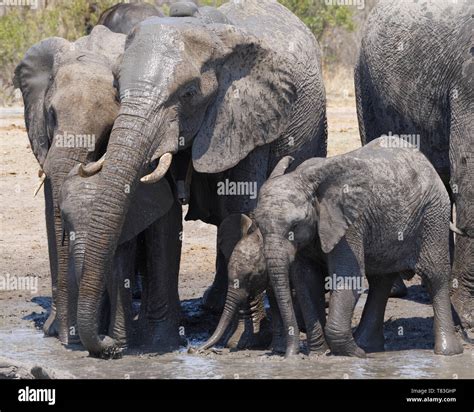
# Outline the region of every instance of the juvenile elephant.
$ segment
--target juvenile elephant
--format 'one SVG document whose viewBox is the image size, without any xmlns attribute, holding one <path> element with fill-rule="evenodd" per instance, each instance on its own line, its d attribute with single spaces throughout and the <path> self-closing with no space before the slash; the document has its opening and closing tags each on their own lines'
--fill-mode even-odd
<svg viewBox="0 0 474 412">
<path fill-rule="evenodd" d="M 75 305 L 68 305 L 67 285 L 68 243 L 62 241 L 63 235 L 58 202 L 59 192 L 65 177 L 76 164 L 94 162 L 104 153 L 110 132 L 119 109 L 116 89 L 114 85 L 114 70 L 124 48 L 125 36 L 113 33 L 103 26 L 96 26 L 89 36 L 83 37 L 72 43 L 64 39 L 55 37 L 44 40 L 31 47 L 15 70 L 14 85 L 21 90 L 24 102 L 26 127 L 33 152 L 41 168 L 40 175 L 44 184 L 46 221 L 53 301 L 50 315 L 44 326 L 45 335 L 58 335 L 62 343 L 76 340 L 77 336 L 68 332 L 77 330 Z"/>
<path fill-rule="evenodd" d="M 462 347 L 456 337 L 450 308 L 449 291 L 450 280 L 449 233 L 450 201 L 442 182 L 429 161 L 412 146 L 405 148 L 406 141 L 392 137 L 383 137 L 347 154 L 326 159 L 316 158 L 306 161 L 293 172 L 269 179 L 261 189 L 254 217 L 263 236 L 265 257 L 271 282 L 283 320 L 287 344 L 286 357 L 298 352 L 298 327 L 292 305 L 289 287 L 289 269 L 298 251 L 319 241 L 323 253 L 327 255 L 328 273 L 334 278 L 330 300 L 328 319 L 325 328 L 326 341 L 334 355 L 364 356 L 365 352 L 354 340 L 351 330 L 351 321 L 354 307 L 362 287 L 362 275 L 367 275 L 370 287 L 367 303 L 364 309 L 367 315 L 360 325 L 356 337 L 361 346 L 383 343 L 382 329 L 385 307 L 393 280 L 401 272 L 418 273 L 425 281 L 433 301 L 434 315 L 435 353 L 449 355 L 462 353 Z"/>
<path fill-rule="evenodd" d="M 132 323 L 132 283 L 135 279 L 135 260 L 137 248 L 137 236 L 143 232 L 146 246 L 146 272 L 144 277 L 141 307 L 136 338 L 134 342 L 161 351 L 177 347 L 181 341 L 178 334 L 180 310 L 178 304 L 178 258 L 172 254 L 180 251 L 180 237 L 171 238 L 171 234 L 182 230 L 180 207 L 171 191 L 167 180 L 163 179 L 155 185 L 139 185 L 127 214 L 113 261 L 113 268 L 110 278 L 106 279 L 106 289 L 110 306 L 110 322 L 106 326 L 106 332 L 117 344 L 112 352 L 96 354 L 103 357 L 114 357 L 125 347 L 132 343 L 133 332 Z M 79 173 L 79 165 L 76 165 L 67 176 L 61 188 L 59 204 L 65 230 L 69 240 L 69 288 L 73 289 L 76 303 L 83 266 L 86 238 L 94 229 L 90 224 L 90 211 L 95 201 L 100 173 L 90 177 L 82 177 Z M 154 327 L 159 321 L 161 335 L 155 335 Z M 99 320 L 108 309 L 103 305 L 98 315 Z"/>
<path fill-rule="evenodd" d="M 252 211 L 255 206 L 257 191 L 279 159 L 287 154 L 293 154 L 296 164 L 311 156 L 326 154 L 326 125 L 324 88 L 321 79 L 320 52 L 315 38 L 300 20 L 277 2 L 249 0 L 227 3 L 218 9 L 232 24 L 209 23 L 193 17 L 165 18 L 151 18 L 137 25 L 129 35 L 120 73 L 121 108 L 113 128 L 98 185 L 96 200 L 91 211 L 91 226 L 97 228 L 87 238 L 83 274 L 79 299 L 78 323 L 81 340 L 91 353 L 108 351 L 110 344 L 99 337 L 95 319 L 101 280 L 109 276 L 111 269 L 110 257 L 114 254 L 129 205 L 140 182 L 155 184 L 166 174 L 174 157 L 184 156 L 193 168 L 188 218 L 198 219 L 218 225 L 229 213 Z M 157 162 L 156 170 L 146 176 L 146 167 Z M 95 293 L 82 293 L 82 287 Z M 130 194 L 122 190 L 125 186 L 130 188 Z"/>
<path fill-rule="evenodd" d="M 472 106 L 474 99 L 474 61 L 472 45 L 473 7 L 466 2 L 448 2 L 444 0 L 431 0 L 423 1 L 411 0 L 401 1 L 381 0 L 371 13 L 366 23 L 358 62 L 355 71 L 357 107 L 362 145 L 384 134 L 399 134 L 417 144 L 436 169 L 446 186 L 456 207 L 455 220 L 456 243 L 454 249 L 453 277 L 451 301 L 462 325 L 467 328 L 474 327 L 474 156 L 473 117 Z"/>
<path fill-rule="evenodd" d="M 234 248 L 232 248 L 228 267 L 228 287 L 224 309 L 217 327 L 213 335 L 197 350 L 204 350 L 218 343 L 233 322 L 237 317 L 239 310 L 244 311 L 251 320 L 253 334 L 249 333 L 243 335 L 234 333 L 226 345 L 230 347 L 239 347 L 240 342 L 232 342 L 233 335 L 249 340 L 243 343 L 244 347 L 256 346 L 254 342 L 263 343 L 265 337 L 259 336 L 262 328 L 262 323 L 266 316 L 264 308 L 264 293 L 267 292 L 271 310 L 273 339 L 271 346 L 275 352 L 285 351 L 285 335 L 282 331 L 281 317 L 272 290 L 269 286 L 269 278 L 264 253 L 262 236 L 259 230 L 249 217 L 243 214 L 235 214 L 226 218 L 219 229 L 226 226 L 226 222 L 231 219 L 239 219 L 241 227 L 241 236 Z M 297 299 L 296 309 L 301 309 L 306 334 L 308 350 L 315 352 L 325 352 L 328 348 L 324 338 L 323 330 L 326 320 L 323 271 L 325 264 L 321 259 L 322 253 L 314 253 L 307 247 L 297 255 L 290 271 L 291 283 L 297 288 L 295 292 Z M 228 237 L 222 239 L 218 234 L 219 243 L 225 243 Z"/>
<path fill-rule="evenodd" d="M 112 31 L 117 33 L 128 34 L 135 25 L 149 17 L 155 16 L 164 17 L 163 13 L 156 7 L 147 3 L 119 3 L 104 11 L 100 16 L 97 24 L 106 26 Z"/>
</svg>

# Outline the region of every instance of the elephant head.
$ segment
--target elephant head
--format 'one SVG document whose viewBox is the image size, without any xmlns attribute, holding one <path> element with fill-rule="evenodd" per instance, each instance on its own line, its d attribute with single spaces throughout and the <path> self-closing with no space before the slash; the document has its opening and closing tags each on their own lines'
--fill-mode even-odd
<svg viewBox="0 0 474 412">
<path fill-rule="evenodd" d="M 228 216 L 221 224 L 218 231 L 218 243 L 225 242 L 228 237 L 220 236 L 220 232 L 225 232 L 225 226 L 232 219 L 239 219 L 241 227 L 241 238 L 231 252 L 228 267 L 228 286 L 225 305 L 218 325 L 213 335 L 198 350 L 204 350 L 218 343 L 236 317 L 239 310 L 249 303 L 249 312 L 252 320 L 257 323 L 260 317 L 265 315 L 263 307 L 263 293 L 267 287 L 268 279 L 263 251 L 263 240 L 260 232 L 249 217 L 243 214 L 237 214 Z"/>
<path fill-rule="evenodd" d="M 128 34 L 133 27 L 140 22 L 152 16 L 163 16 L 162 12 L 152 4 L 144 3 L 119 3 L 104 11 L 100 16 L 97 24 L 106 26 L 108 28 L 112 31 L 118 33 Z"/>
<path fill-rule="evenodd" d="M 291 173 L 283 174 L 293 159 L 285 157 L 277 164 L 270 177 L 261 189 L 255 215 L 256 222 L 262 234 L 264 242 L 264 253 L 268 272 L 282 318 L 287 341 L 286 356 L 297 353 L 299 346 L 299 332 L 291 297 L 289 279 L 290 267 L 294 260 L 296 252 L 312 242 L 319 243 L 323 253 L 330 253 L 335 246 L 365 209 L 370 195 L 370 180 L 363 171 L 364 169 L 357 159 L 345 157 L 329 158 L 314 158 L 306 161 Z"/>
<path fill-rule="evenodd" d="M 67 245 L 63 245 L 63 237 L 58 202 L 59 191 L 65 177 L 75 164 L 97 160 L 105 150 L 110 131 L 119 109 L 116 89 L 114 85 L 114 69 L 123 51 L 126 36 L 112 33 L 103 26 L 97 26 L 90 35 L 71 43 L 61 38 L 50 38 L 42 41 L 31 47 L 15 70 L 14 83 L 21 90 L 24 99 L 26 128 L 33 152 L 41 168 L 40 175 L 45 183 L 45 192 L 46 214 L 51 273 L 53 284 L 53 310 L 45 326 L 45 334 L 53 334 L 56 326 L 62 343 L 68 342 L 68 317 L 74 319 L 75 313 L 67 314 L 66 280 L 67 264 Z M 52 326 L 56 315 L 55 303 L 57 307 L 57 325 Z"/>
<path fill-rule="evenodd" d="M 134 28 L 128 37 L 120 74 L 121 108 L 113 128 L 104 162 L 97 196 L 91 215 L 91 224 L 97 229 L 88 237 L 79 300 L 79 332 L 83 343 L 91 353 L 107 352 L 112 344 L 109 339 L 100 340 L 97 331 L 96 307 L 100 290 L 96 282 L 111 271 L 110 264 L 130 202 L 140 181 L 150 183 L 158 182 L 167 173 L 174 154 L 187 149 L 191 152 L 194 169 L 203 173 L 217 173 L 233 167 L 256 147 L 277 139 L 291 109 L 291 104 L 295 98 L 295 89 L 291 81 L 291 69 L 259 40 L 242 29 L 230 25 L 216 24 L 205 24 L 197 18 L 148 19 Z M 142 178 L 147 166 L 158 160 L 158 166 L 152 173 Z"/>
</svg>

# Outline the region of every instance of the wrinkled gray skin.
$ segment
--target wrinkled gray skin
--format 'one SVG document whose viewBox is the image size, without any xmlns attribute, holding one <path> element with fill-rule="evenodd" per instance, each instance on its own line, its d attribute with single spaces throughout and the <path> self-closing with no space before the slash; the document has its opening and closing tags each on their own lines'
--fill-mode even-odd
<svg viewBox="0 0 474 412">
<path fill-rule="evenodd" d="M 58 202 L 59 191 L 66 175 L 77 163 L 86 163 L 97 160 L 103 153 L 114 121 L 119 109 L 117 91 L 114 87 L 114 67 L 124 48 L 125 36 L 113 33 L 103 26 L 96 26 L 90 35 L 71 43 L 61 38 L 48 38 L 31 47 L 15 70 L 14 84 L 21 89 L 25 107 L 25 119 L 28 135 L 34 155 L 46 176 L 44 185 L 46 222 L 53 297 L 52 310 L 44 326 L 45 335 L 58 335 L 62 343 L 77 341 L 76 312 L 73 306 L 68 305 L 67 282 L 68 248 L 67 239 L 62 242 L 63 235 Z M 83 144 L 77 144 L 73 147 L 62 147 L 60 137 L 67 133 L 73 135 L 95 135 L 95 146 L 90 148 Z"/>
<path fill-rule="evenodd" d="M 145 230 L 147 270 L 144 281 L 138 333 L 138 343 L 145 346 L 152 346 L 161 350 L 170 350 L 161 345 L 163 337 L 154 335 L 153 320 L 157 313 L 153 311 L 153 307 L 166 307 L 176 304 L 177 298 L 178 268 L 176 264 L 177 259 L 171 259 L 170 254 L 176 249 L 180 250 L 180 238 L 173 239 L 168 236 L 169 228 L 172 223 L 179 225 L 177 232 L 181 231 L 180 207 L 174 199 L 167 180 L 163 179 L 155 185 L 140 185 L 128 212 L 114 258 L 111 276 L 107 281 L 107 292 L 110 304 L 110 321 L 106 333 L 118 343 L 116 350 L 102 356 L 113 357 L 119 353 L 120 349 L 129 345 L 132 337 L 132 285 L 135 275 L 135 259 L 138 235 Z M 96 196 L 100 173 L 90 177 L 81 177 L 78 172 L 79 164 L 73 168 L 64 181 L 61 189 L 59 203 L 64 226 L 69 239 L 69 273 L 70 285 L 75 291 L 76 304 L 83 264 L 86 240 L 90 229 L 90 213 Z M 168 324 L 160 330 L 167 330 L 166 345 L 178 346 L 180 342 L 178 334 L 179 307 L 175 306 L 167 312 L 167 317 L 160 320 Z"/>
<path fill-rule="evenodd" d="M 104 11 L 100 16 L 97 24 L 103 25 L 107 27 L 112 31 L 117 33 L 128 34 L 135 25 L 149 17 L 156 16 L 163 17 L 163 13 L 156 7 L 147 3 L 119 3 Z"/>
<path fill-rule="evenodd" d="M 279 310 L 270 286 L 264 253 L 263 239 L 259 230 L 248 216 L 241 214 L 227 216 L 218 231 L 231 219 L 239 219 L 241 227 L 241 237 L 231 252 L 228 271 L 228 287 L 224 309 L 217 327 L 212 336 L 197 350 L 204 350 L 218 343 L 237 316 L 239 310 L 243 310 L 251 320 L 254 334 L 249 336 L 244 335 L 250 342 L 246 342 L 242 345 L 232 339 L 236 332 L 227 343 L 228 347 L 252 347 L 255 340 L 260 344 L 263 340 L 258 334 L 261 329 L 261 324 L 266 315 L 264 308 L 263 296 L 266 289 L 269 298 L 272 318 L 273 339 L 271 346 L 274 352 L 284 352 L 286 343 Z M 307 337 L 308 350 L 322 354 L 328 347 L 325 341 L 323 331 L 326 320 L 323 277 L 320 271 L 321 263 L 319 259 L 321 253 L 314 253 L 308 248 L 299 253 L 294 262 L 291 269 L 291 278 L 292 284 L 299 288 L 296 293 L 301 310 Z M 242 327 L 240 318 L 238 327 Z M 221 241 L 225 243 L 227 237 Z M 241 340 L 242 335 L 237 334 Z"/>
<path fill-rule="evenodd" d="M 219 224 L 230 212 L 251 212 L 257 201 L 247 196 L 219 196 L 216 191 L 217 182 L 226 179 L 262 184 L 278 159 L 289 153 L 293 154 L 297 164 L 309 156 L 326 154 L 325 100 L 319 61 L 320 55 L 316 40 L 302 22 L 277 2 L 249 0 L 227 3 L 219 9 L 233 24 L 207 24 L 196 18 L 151 18 L 136 26 L 129 35 L 120 74 L 121 109 L 113 128 L 98 186 L 98 194 L 91 213 L 91 225 L 97 229 L 87 237 L 83 275 L 79 297 L 78 323 L 81 340 L 87 349 L 94 354 L 109 351 L 113 343 L 99 337 L 97 315 L 102 279 L 110 276 L 111 262 L 131 200 L 146 169 L 156 159 L 162 160 L 154 176 L 159 179 L 166 171 L 164 154 L 181 152 L 188 155 L 195 171 L 191 185 L 190 214 L 194 218 Z M 131 193 L 123 191 L 127 184 Z M 148 182 L 157 180 L 147 177 Z"/>
<path fill-rule="evenodd" d="M 419 274 L 424 279 L 433 302 L 434 314 L 435 353 L 449 355 L 461 353 L 462 347 L 455 334 L 449 299 L 450 276 L 449 235 L 450 200 L 441 180 L 428 160 L 413 148 L 400 148 L 400 138 L 380 138 L 355 151 L 328 159 L 316 158 L 306 161 L 292 173 L 269 179 L 261 189 L 255 218 L 264 240 L 264 253 L 270 278 L 282 317 L 287 336 L 286 357 L 298 352 L 298 331 L 289 288 L 289 269 L 297 251 L 319 240 L 322 252 L 327 255 L 328 273 L 353 282 L 366 274 L 370 287 L 368 299 L 364 311 L 365 317 L 356 334 L 358 345 L 352 336 L 351 325 L 353 310 L 361 291 L 360 287 L 332 288 L 328 319 L 324 330 L 327 342 L 333 354 L 363 357 L 365 353 L 362 347 L 383 349 L 383 323 L 385 307 L 394 277 L 400 273 Z"/>
<path fill-rule="evenodd" d="M 355 72 L 357 106 L 362 142 L 364 144 L 384 134 L 416 134 L 420 136 L 421 150 L 430 160 L 445 183 L 456 206 L 455 223 L 465 235 L 456 237 L 453 268 L 452 303 L 463 327 L 474 327 L 474 157 L 473 116 L 472 106 L 474 99 L 474 59 L 472 55 L 472 36 L 474 8 L 472 2 L 462 1 L 457 3 L 440 0 L 417 1 L 413 0 L 401 1 L 381 0 L 367 21 L 358 63 Z"/>
</svg>

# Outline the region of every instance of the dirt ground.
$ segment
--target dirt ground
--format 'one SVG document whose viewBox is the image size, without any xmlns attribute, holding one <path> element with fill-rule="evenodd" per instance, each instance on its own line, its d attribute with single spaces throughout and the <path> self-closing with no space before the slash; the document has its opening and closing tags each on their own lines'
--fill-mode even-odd
<svg viewBox="0 0 474 412">
<path fill-rule="evenodd" d="M 408 283 L 409 293 L 405 299 L 390 299 L 385 317 L 386 352 L 374 354 L 365 359 L 328 356 L 310 357 L 303 355 L 290 362 L 283 362 L 280 356 L 271 356 L 265 351 L 230 351 L 226 349 L 212 351 L 204 355 L 190 355 L 185 348 L 175 353 L 158 356 L 131 354 L 119 360 L 105 361 L 89 358 L 81 347 L 64 349 L 55 338 L 44 338 L 38 328 L 44 320 L 50 303 L 50 282 L 42 190 L 35 198 L 32 193 L 37 184 L 38 166 L 30 147 L 26 133 L 21 108 L 0 109 L 0 199 L 0 275 L 4 277 L 32 277 L 39 280 L 37 291 L 0 290 L 0 374 L 6 369 L 11 376 L 17 369 L 1 358 L 6 357 L 13 364 L 40 365 L 46 371 L 46 375 L 55 377 L 172 378 L 392 378 L 402 377 L 423 378 L 473 378 L 474 348 L 466 342 L 464 355 L 448 358 L 433 355 L 432 309 L 425 291 L 416 277 Z M 214 277 L 215 227 L 198 222 L 185 222 L 182 261 L 180 275 L 180 294 L 188 328 L 187 337 L 191 345 L 202 342 L 212 330 L 217 319 L 206 315 L 200 309 L 200 298 Z M 360 146 L 353 95 L 344 93 L 328 97 L 329 156 L 347 152 Z M 354 325 L 358 322 L 366 297 L 366 292 L 359 301 L 354 316 Z"/>
</svg>

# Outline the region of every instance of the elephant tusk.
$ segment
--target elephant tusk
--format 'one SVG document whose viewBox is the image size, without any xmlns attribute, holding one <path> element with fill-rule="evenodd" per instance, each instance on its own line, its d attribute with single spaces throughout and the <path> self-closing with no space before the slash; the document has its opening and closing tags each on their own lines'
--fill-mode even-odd
<svg viewBox="0 0 474 412">
<path fill-rule="evenodd" d="M 94 162 L 92 162 L 86 165 L 80 164 L 78 171 L 79 176 L 84 177 L 89 177 L 93 176 L 99 172 L 102 168 L 105 160 L 105 155 L 107 154 L 104 154 L 98 161 Z"/>
<path fill-rule="evenodd" d="M 155 170 L 151 173 L 141 178 L 140 181 L 147 184 L 152 184 L 157 182 L 162 179 L 168 170 L 170 168 L 173 156 L 171 153 L 168 152 L 161 156 L 158 165 Z"/>
<path fill-rule="evenodd" d="M 43 185 L 46 178 L 46 175 L 42 169 L 41 168 L 38 172 L 38 177 L 39 175 L 40 180 L 38 185 L 34 191 L 33 197 L 34 196 L 35 198 L 37 194 Z"/>
<path fill-rule="evenodd" d="M 465 233 L 461 230 L 452 222 L 450 222 L 450 230 L 455 233 L 462 236 L 466 236 L 466 233 Z"/>
</svg>

